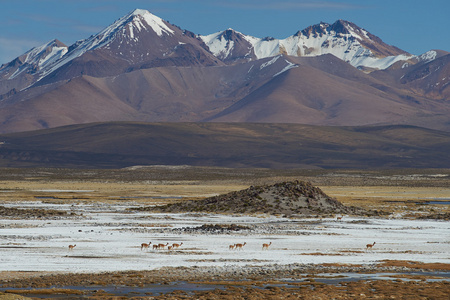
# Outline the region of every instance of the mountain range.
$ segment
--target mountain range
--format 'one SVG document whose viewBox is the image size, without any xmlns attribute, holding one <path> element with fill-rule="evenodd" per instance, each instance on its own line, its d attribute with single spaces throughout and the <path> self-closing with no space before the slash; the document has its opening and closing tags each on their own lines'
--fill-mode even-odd
<svg viewBox="0 0 450 300">
<path fill-rule="evenodd" d="M 385 43 L 379 38 L 349 21 L 339 20 L 332 24 L 320 23 L 299 31 L 284 39 L 252 37 L 231 29 L 204 36 L 182 29 L 144 10 L 136 9 L 96 34 L 68 46 L 57 40 L 35 48 L 0 67 L 0 133 L 18 132 L 95 122 L 129 121 L 148 122 L 211 122 L 292 123 L 318 125 L 351 126 L 404 124 L 450 131 L 450 53 L 442 50 L 431 50 L 417 57 Z"/>
</svg>

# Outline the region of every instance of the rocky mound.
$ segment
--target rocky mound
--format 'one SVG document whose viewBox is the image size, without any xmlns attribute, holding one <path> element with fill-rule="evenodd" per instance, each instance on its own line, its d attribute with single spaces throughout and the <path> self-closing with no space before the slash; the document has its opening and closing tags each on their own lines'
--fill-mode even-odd
<svg viewBox="0 0 450 300">
<path fill-rule="evenodd" d="M 328 196 L 319 188 L 313 186 L 310 182 L 296 181 L 291 182 L 283 182 L 272 185 L 258 186 L 251 186 L 250 188 L 208 198 L 201 200 L 189 201 L 152 208 L 150 209 L 165 212 L 206 212 L 229 213 L 259 213 L 292 215 L 312 215 L 337 214 L 349 214 L 360 213 L 361 210 L 351 207 L 347 207 L 335 199 Z"/>
<path fill-rule="evenodd" d="M 0 206 L 0 217 L 11 218 L 16 218 L 31 219 L 38 218 L 36 219 L 51 218 L 55 218 L 64 217 L 75 216 L 75 214 L 64 211 L 49 209 L 21 209 L 10 207 Z"/>
</svg>

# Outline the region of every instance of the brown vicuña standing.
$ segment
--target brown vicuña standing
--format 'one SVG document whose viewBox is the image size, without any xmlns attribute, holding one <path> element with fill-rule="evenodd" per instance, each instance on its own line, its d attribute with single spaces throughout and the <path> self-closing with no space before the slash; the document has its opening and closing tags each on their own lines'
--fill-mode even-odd
<svg viewBox="0 0 450 300">
<path fill-rule="evenodd" d="M 269 244 L 265 243 L 262 245 L 262 250 L 268 250 L 269 246 L 273 243 L 271 241 Z"/>
<path fill-rule="evenodd" d="M 367 244 L 366 247 L 366 251 L 368 249 L 372 249 L 372 248 L 376 243 L 377 242 L 373 242 L 373 244 Z"/>
<path fill-rule="evenodd" d="M 171 251 L 173 248 L 173 246 L 168 246 L 168 251 Z"/>
<path fill-rule="evenodd" d="M 234 249 L 236 245 L 237 244 L 232 244 L 234 245 L 229 245 L 229 250 L 234 250 Z"/>
<path fill-rule="evenodd" d="M 343 217 L 341 216 L 339 217 L 337 217 L 336 221 L 341 221 Z"/>
<path fill-rule="evenodd" d="M 247 245 L 246 244 L 246 242 L 242 243 L 244 244 L 237 243 L 239 244 L 235 244 L 236 251 L 237 249 L 242 250 L 243 246 Z"/>
<path fill-rule="evenodd" d="M 154 244 L 153 246 L 153 250 L 154 250 L 158 249 L 159 245 L 158 244 Z"/>
<path fill-rule="evenodd" d="M 73 250 L 76 246 L 76 244 L 74 245 L 70 245 L 68 246 L 69 250 Z"/>
<path fill-rule="evenodd" d="M 169 243 L 165 244 L 160 243 L 159 245 L 158 243 L 158 249 L 164 249 L 165 247 L 165 246 L 169 245 Z"/>
<path fill-rule="evenodd" d="M 173 243 L 172 247 L 175 249 L 175 248 L 179 248 L 182 244 L 183 246 L 183 242 L 179 243 L 181 244 Z"/>
<path fill-rule="evenodd" d="M 148 249 L 151 243 L 150 241 L 147 245 L 147 243 L 142 243 L 141 246 L 141 252 L 144 248 L 147 249 Z"/>
</svg>

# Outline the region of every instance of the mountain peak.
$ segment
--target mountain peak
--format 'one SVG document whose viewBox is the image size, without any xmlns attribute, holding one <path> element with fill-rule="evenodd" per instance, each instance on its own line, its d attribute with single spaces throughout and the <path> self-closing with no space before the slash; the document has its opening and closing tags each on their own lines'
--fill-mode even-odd
<svg viewBox="0 0 450 300">
<path fill-rule="evenodd" d="M 4 72 L 4 76 L 9 79 L 13 79 L 23 73 L 27 73 L 33 75 L 59 59 L 67 53 L 68 47 L 57 39 L 54 39 L 40 46 L 35 47 L 31 49 L 8 64 L 3 66 L 0 69 L 0 71 Z"/>
<path fill-rule="evenodd" d="M 223 38 L 228 41 L 232 40 L 236 38 L 240 38 L 244 35 L 243 34 L 231 28 L 228 28 L 219 35 L 219 38 Z"/>
<path fill-rule="evenodd" d="M 338 20 L 330 26 L 330 30 L 334 31 L 337 33 L 347 34 L 351 34 L 350 30 L 349 32 L 349 27 L 351 28 L 350 22 L 345 21 L 345 20 L 340 19 Z M 360 28 L 356 26 L 357 25 L 354 25 L 358 28 Z"/>
<path fill-rule="evenodd" d="M 109 26 L 114 28 L 126 26 L 131 23 L 139 32 L 143 28 L 147 28 L 146 23 L 155 32 L 160 36 L 164 34 L 172 35 L 175 32 L 171 29 L 169 27 L 164 20 L 157 16 L 151 13 L 147 10 L 141 9 L 135 9 L 127 15 L 117 21 L 113 25 Z M 145 25 L 142 21 L 145 21 Z"/>
<path fill-rule="evenodd" d="M 354 24 L 350 22 L 345 20 L 340 19 L 331 24 L 325 22 L 321 22 L 318 24 L 312 25 L 298 32 L 294 35 L 298 36 L 302 35 L 307 36 L 320 37 L 324 35 L 336 34 L 353 35 L 352 32 L 361 30 L 361 28 Z"/>
<path fill-rule="evenodd" d="M 231 28 L 226 29 L 226 30 L 205 36 L 199 36 L 200 39 L 205 43 L 208 48 L 208 50 L 221 60 L 227 63 L 235 63 L 239 61 L 247 61 L 255 58 L 251 50 L 253 46 L 250 41 L 257 39 L 243 34 Z"/>
<path fill-rule="evenodd" d="M 130 14 L 131 15 L 140 15 L 142 16 L 147 14 L 151 14 L 148 10 L 142 9 L 137 9 L 133 10 Z"/>
<path fill-rule="evenodd" d="M 131 47 L 138 46 L 141 42 L 138 36 L 142 33 L 147 34 L 155 34 L 159 37 L 166 35 L 174 35 L 174 30 L 170 28 L 167 22 L 145 10 L 141 9 L 135 9 L 98 33 L 84 40 L 79 41 L 70 47 L 66 55 L 61 59 L 55 62 L 42 72 L 40 78 L 43 78 L 64 65 L 90 51 L 100 49 L 107 49 L 111 48 L 113 43 L 117 44 L 112 48 L 116 48 L 115 55 L 127 60 L 137 60 L 134 56 L 134 51 L 126 51 L 121 48 L 128 44 Z"/>
</svg>

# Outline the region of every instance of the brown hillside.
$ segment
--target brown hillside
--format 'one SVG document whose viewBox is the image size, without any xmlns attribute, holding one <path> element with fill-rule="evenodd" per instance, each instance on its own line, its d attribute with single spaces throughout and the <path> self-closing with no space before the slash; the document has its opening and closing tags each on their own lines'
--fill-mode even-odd
<svg viewBox="0 0 450 300">
<path fill-rule="evenodd" d="M 63 80 L 50 84 L 38 86 L 16 93 L 0 96 L 5 98 L 0 102 L 0 133 L 16 132 L 94 122 L 126 121 L 151 122 L 201 122 L 205 121 L 224 122 L 289 123 L 341 126 L 404 124 L 449 131 L 448 117 L 450 109 L 447 102 L 426 99 L 398 84 L 390 85 L 391 78 L 387 76 L 377 79 L 356 69 L 332 55 L 325 55 L 320 57 L 306 58 L 281 57 L 274 62 L 268 59 L 227 66 L 201 67 L 159 67 L 133 70 L 116 76 L 97 78 L 86 75 L 68 80 Z M 287 66 L 294 66 L 290 70 L 282 72 Z M 447 95 L 444 87 L 439 93 Z"/>
<path fill-rule="evenodd" d="M 97 123 L 69 126 L 37 131 L 0 135 L 0 167 L 35 167 L 39 166 L 81 168 L 119 168 L 137 165 L 180 165 L 273 168 L 277 169 L 296 168 L 412 168 L 448 168 L 450 164 L 449 154 L 450 148 L 450 133 L 409 126 L 343 127 L 328 127 L 293 124 L 198 123 L 138 123 L 117 122 L 113 123 Z"/>
<path fill-rule="evenodd" d="M 328 56 L 322 56 L 323 63 L 316 60 L 303 60 L 293 59 L 299 66 L 273 78 L 272 80 L 214 116 L 206 120 L 210 121 L 229 122 L 286 123 L 298 123 L 320 125 L 335 125 L 356 126 L 372 124 L 410 124 L 427 126 L 437 128 L 441 126 L 436 124 L 443 122 L 430 112 L 438 109 L 442 113 L 448 109 L 429 103 L 425 111 L 423 105 L 406 99 L 412 98 L 408 92 L 390 87 L 366 75 L 347 64 L 334 57 Z M 332 66 L 336 64 L 336 68 L 326 68 L 327 63 Z"/>
</svg>

